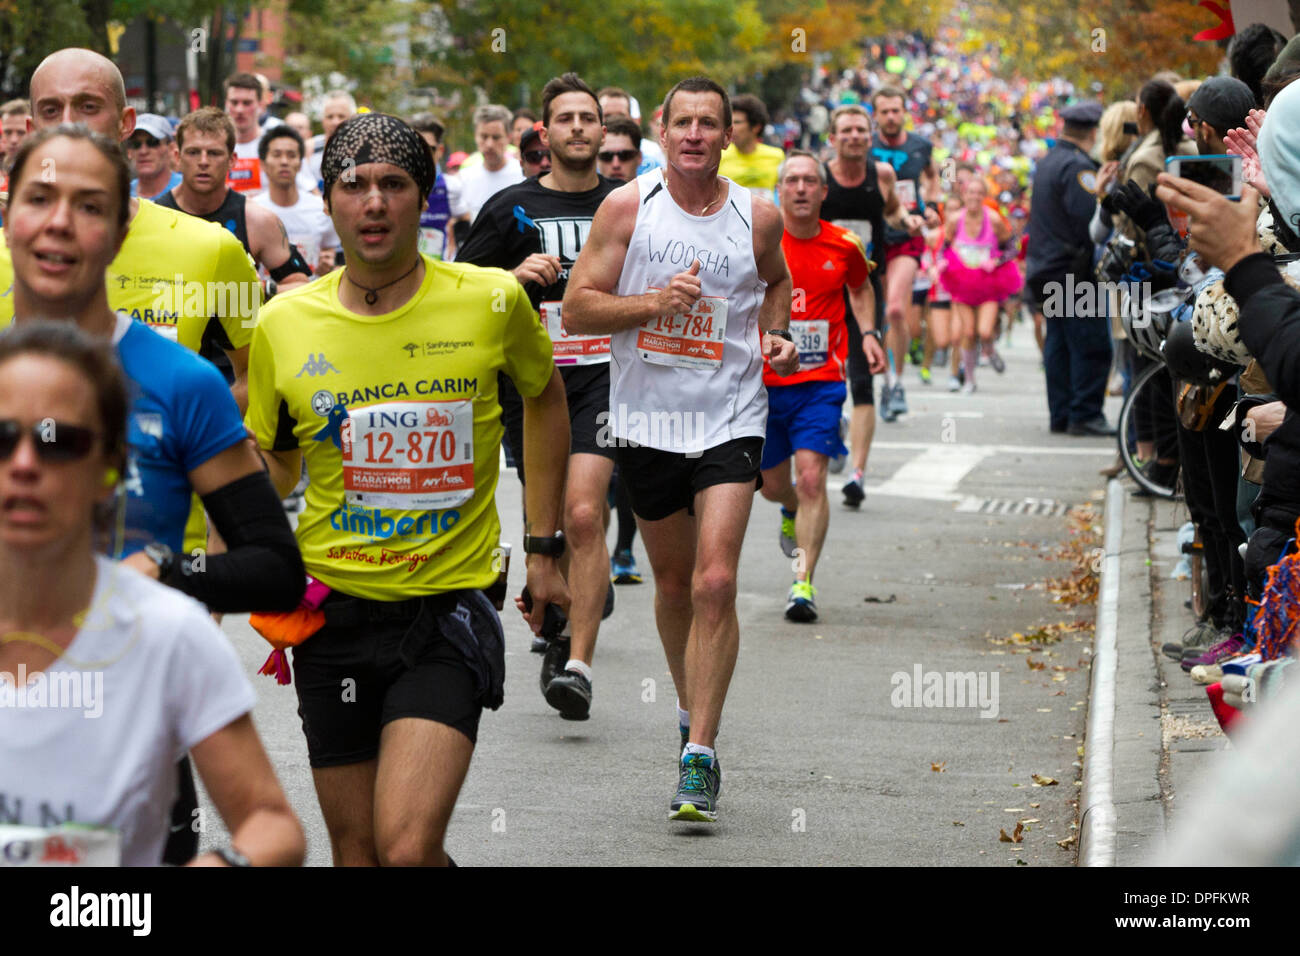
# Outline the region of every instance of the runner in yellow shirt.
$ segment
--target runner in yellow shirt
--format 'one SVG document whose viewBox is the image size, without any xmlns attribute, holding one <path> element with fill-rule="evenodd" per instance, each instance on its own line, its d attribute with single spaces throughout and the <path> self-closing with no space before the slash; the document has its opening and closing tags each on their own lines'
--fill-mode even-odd
<svg viewBox="0 0 1300 956">
<path fill-rule="evenodd" d="M 140 320 L 214 362 L 223 370 L 242 411 L 246 405 L 248 348 L 261 303 L 261 288 L 253 265 L 238 240 L 221 227 L 172 210 L 166 210 L 145 199 L 132 198 L 128 236 L 106 272 L 109 306 Z M 90 50 L 70 48 L 52 53 L 37 67 L 30 84 L 34 128 L 41 129 L 67 122 L 81 122 L 120 141 L 129 138 L 134 130 L 135 110 L 125 104 L 120 73 L 111 61 Z M 7 248 L 0 247 L 0 326 L 12 322 L 12 268 Z"/>
<path fill-rule="evenodd" d="M 494 500 L 502 432 L 496 374 L 506 372 L 525 400 L 527 586 L 534 600 L 529 624 L 539 631 L 547 603 L 569 603 L 557 561 L 564 548 L 558 527 L 570 428 L 562 381 L 553 364 L 550 340 L 519 283 L 506 271 L 437 261 L 418 252 L 418 222 L 436 173 L 430 150 L 418 133 L 394 117 L 368 112 L 341 124 L 327 145 L 322 162 L 325 201 L 346 256 L 346 267 L 277 297 L 264 309 L 251 346 L 249 423 L 281 494 L 294 487 L 304 455 L 310 480 L 297 533 L 307 570 L 315 631 L 293 651 L 296 683 L 311 766 L 337 864 L 446 864 L 443 838 L 473 751 L 481 709 L 501 704 L 505 653 L 500 623 L 483 590 L 497 580 L 499 523 Z"/>
<path fill-rule="evenodd" d="M 732 100 L 733 122 L 732 142 L 722 153 L 718 174 L 768 199 L 774 199 L 778 180 L 778 170 L 785 157 L 784 150 L 761 142 L 762 135 L 769 122 L 768 112 L 762 101 L 752 94 L 742 94 Z"/>
</svg>

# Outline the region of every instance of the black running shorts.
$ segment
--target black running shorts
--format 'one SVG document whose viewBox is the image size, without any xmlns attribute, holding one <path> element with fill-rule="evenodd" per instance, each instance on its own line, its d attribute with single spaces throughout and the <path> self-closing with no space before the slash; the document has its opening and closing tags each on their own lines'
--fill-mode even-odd
<svg viewBox="0 0 1300 956">
<path fill-rule="evenodd" d="M 477 698 L 475 675 L 459 650 L 440 632 L 428 610 L 418 618 L 371 618 L 355 627 L 328 624 L 293 650 L 293 676 L 312 769 L 364 762 L 378 756 L 381 729 L 392 720 L 411 717 L 434 721 L 454 728 L 475 743 L 482 707 Z M 323 607 L 327 612 L 335 597 L 351 600 L 335 593 Z M 379 605 L 383 602 L 359 602 L 365 605 Z"/>
<path fill-rule="evenodd" d="M 729 441 L 694 456 L 641 446 L 616 447 L 618 468 L 624 477 L 634 514 L 647 521 L 661 520 L 683 509 L 693 516 L 695 495 L 703 489 L 717 484 L 757 482 L 756 489 L 762 485 L 760 467 L 764 440 L 760 437 L 747 437 Z"/>
<path fill-rule="evenodd" d="M 562 367 L 560 371 L 564 381 L 571 425 L 570 454 L 587 453 L 614 459 L 613 447 L 602 447 L 597 440 L 602 427 L 601 414 L 609 412 L 609 363 L 595 365 Z M 525 480 L 523 461 L 523 400 L 508 377 L 502 374 L 499 378 L 499 397 L 506 436 L 522 484 Z"/>
</svg>

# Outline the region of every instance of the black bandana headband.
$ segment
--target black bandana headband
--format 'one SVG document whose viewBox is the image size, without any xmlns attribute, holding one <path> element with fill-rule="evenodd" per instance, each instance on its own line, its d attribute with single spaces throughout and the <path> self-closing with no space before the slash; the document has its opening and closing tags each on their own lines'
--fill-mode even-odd
<svg viewBox="0 0 1300 956">
<path fill-rule="evenodd" d="M 334 183 L 350 169 L 372 163 L 388 163 L 402 168 L 415 180 L 422 197 L 427 198 L 435 182 L 436 170 L 430 149 L 423 137 L 403 121 L 391 115 L 376 113 L 364 113 L 351 118 L 340 125 L 326 144 L 321 165 L 324 192 L 327 197 Z"/>
</svg>

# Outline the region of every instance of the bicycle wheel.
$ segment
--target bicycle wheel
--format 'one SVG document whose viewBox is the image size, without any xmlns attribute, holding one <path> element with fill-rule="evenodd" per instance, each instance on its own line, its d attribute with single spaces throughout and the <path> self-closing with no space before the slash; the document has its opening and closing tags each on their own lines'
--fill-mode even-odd
<svg viewBox="0 0 1300 956">
<path fill-rule="evenodd" d="M 1117 440 L 1120 456 L 1128 473 L 1138 485 L 1153 495 L 1171 500 L 1176 497 L 1176 489 L 1153 482 L 1142 469 L 1129 445 L 1127 438 L 1130 429 L 1133 425 L 1138 396 L 1141 392 L 1162 369 L 1163 365 L 1157 363 L 1151 365 L 1142 371 L 1133 382 L 1129 393 L 1125 398 L 1120 411 L 1117 432 Z"/>
</svg>

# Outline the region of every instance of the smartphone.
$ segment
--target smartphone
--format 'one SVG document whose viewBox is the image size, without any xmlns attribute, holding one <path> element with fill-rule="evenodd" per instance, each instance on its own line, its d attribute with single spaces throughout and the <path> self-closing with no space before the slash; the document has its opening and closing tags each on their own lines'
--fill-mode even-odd
<svg viewBox="0 0 1300 956">
<path fill-rule="evenodd" d="M 1171 175 L 1185 178 L 1214 190 L 1230 198 L 1240 198 L 1242 185 L 1242 157 L 1234 155 L 1210 155 L 1206 156 L 1173 156 L 1166 159 L 1166 171 Z"/>
</svg>

